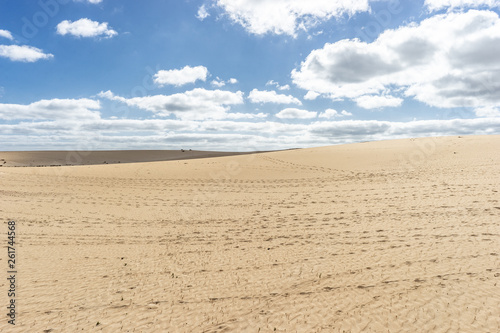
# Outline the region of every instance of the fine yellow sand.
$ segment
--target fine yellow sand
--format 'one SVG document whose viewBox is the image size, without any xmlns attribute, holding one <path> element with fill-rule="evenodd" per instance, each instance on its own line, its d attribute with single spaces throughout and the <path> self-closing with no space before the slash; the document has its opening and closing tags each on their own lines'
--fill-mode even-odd
<svg viewBox="0 0 500 333">
<path fill-rule="evenodd" d="M 0 242 L 7 243 L 7 220 L 17 221 L 18 313 L 14 330 L 3 315 L 0 324 L 2 332 L 354 332 L 500 332 L 500 136 L 457 136 L 375 142 L 238 156 L 163 162 L 42 168 L 0 168 Z M 1 306 L 7 313 L 7 280 L 0 279 Z M 7 255 L 5 249 L 0 264 L 6 277 Z"/>
</svg>

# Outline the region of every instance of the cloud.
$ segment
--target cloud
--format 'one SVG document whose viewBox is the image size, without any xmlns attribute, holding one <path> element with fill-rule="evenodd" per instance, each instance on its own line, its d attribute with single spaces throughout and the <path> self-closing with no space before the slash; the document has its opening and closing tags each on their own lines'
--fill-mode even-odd
<svg viewBox="0 0 500 333">
<path fill-rule="evenodd" d="M 201 88 L 197 88 L 193 90 L 171 95 L 156 95 L 143 97 L 127 98 L 114 95 L 111 91 L 102 92 L 98 95 L 99 97 L 122 102 L 130 106 L 149 111 L 160 117 L 166 117 L 173 115 L 180 119 L 192 120 L 223 119 L 227 117 L 231 105 L 243 104 L 243 93 L 239 91 L 235 93 L 234 92 L 218 90 L 206 90 Z"/>
<path fill-rule="evenodd" d="M 254 88 L 249 94 L 249 100 L 253 103 L 265 103 L 288 104 L 293 104 L 302 105 L 301 101 L 294 97 L 290 95 L 278 94 L 274 91 L 261 91 Z"/>
<path fill-rule="evenodd" d="M 29 121 L 12 124 L 0 124 L 0 141 L 4 150 L 61 149 L 82 149 L 82 145 L 87 148 L 96 149 L 176 149 L 181 145 L 203 150 L 260 150 L 318 146 L 374 140 L 451 135 L 461 135 L 500 134 L 500 117 L 490 118 L 437 120 L 427 120 L 403 122 L 368 120 L 351 120 L 317 121 L 307 124 L 287 123 L 283 121 L 243 121 L 235 117 L 239 121 L 227 120 L 210 120 L 200 121 L 169 119 L 104 119 L 87 117 L 87 119 L 60 119 L 49 121 Z M 130 135 L 131 131 L 137 134 Z"/>
<path fill-rule="evenodd" d="M 354 120 L 332 121 L 315 122 L 309 125 L 309 131 L 313 134 L 320 136 L 332 137 L 340 139 L 357 140 L 365 139 L 371 140 L 405 138 L 414 137 L 442 136 L 447 135 L 472 135 L 500 133 L 500 118 L 480 118 L 476 119 L 425 120 L 406 122 L 396 122 L 372 120 Z"/>
<path fill-rule="evenodd" d="M 206 67 L 202 66 L 191 67 L 186 65 L 183 69 L 162 70 L 158 71 L 154 76 L 154 82 L 161 86 L 168 84 L 168 85 L 181 86 L 189 83 L 193 83 L 198 80 L 205 81 L 207 77 L 208 71 Z"/>
<path fill-rule="evenodd" d="M 309 100 L 315 100 L 319 95 L 320 97 L 320 94 L 316 92 L 312 91 L 308 91 L 304 97 L 304 99 Z"/>
<path fill-rule="evenodd" d="M 289 90 L 290 88 L 291 87 L 287 84 L 282 86 L 277 82 L 276 82 L 273 80 L 269 80 L 266 84 L 266 86 L 272 85 L 276 87 L 279 90 Z"/>
<path fill-rule="evenodd" d="M 225 86 L 225 82 L 223 81 L 218 80 L 214 80 L 210 82 L 212 83 L 211 84 L 216 87 L 221 87 Z"/>
<path fill-rule="evenodd" d="M 403 99 L 391 96 L 384 96 L 364 95 L 356 98 L 356 102 L 358 106 L 366 109 L 376 109 L 386 107 L 397 107 L 402 105 Z"/>
<path fill-rule="evenodd" d="M 73 0 L 76 2 L 86 2 L 92 4 L 98 4 L 102 3 L 103 0 Z"/>
<path fill-rule="evenodd" d="M 344 110 L 340 112 L 340 113 L 333 109 L 326 109 L 324 112 L 319 114 L 318 117 L 321 118 L 331 119 L 334 118 L 346 116 L 352 116 L 352 113 L 348 112 Z"/>
<path fill-rule="evenodd" d="M 296 36 L 298 30 L 307 30 L 321 22 L 345 15 L 351 16 L 359 12 L 366 12 L 370 10 L 368 0 L 335 1 L 329 0 L 280 0 L 266 1 L 244 0 L 217 0 L 216 4 L 226 13 L 230 20 L 244 27 L 250 34 L 262 35 L 268 33 Z"/>
<path fill-rule="evenodd" d="M 500 117 L 500 108 L 485 107 L 474 109 L 476 116 L 481 117 Z"/>
<path fill-rule="evenodd" d="M 225 86 L 226 82 L 225 83 L 223 79 L 222 81 L 219 77 L 216 77 L 216 79 L 211 81 L 211 85 L 215 86 L 216 87 L 220 87 L 218 88 Z"/>
<path fill-rule="evenodd" d="M 196 17 L 201 21 L 202 21 L 206 18 L 210 16 L 210 15 L 205 7 L 205 5 L 203 5 L 199 7 Z"/>
<path fill-rule="evenodd" d="M 23 119 L 36 120 L 48 119 L 57 120 L 65 119 L 80 120 L 94 120 L 100 118 L 100 113 L 94 110 L 100 110 L 100 105 L 99 101 L 88 99 L 53 99 L 51 100 L 41 100 L 28 105 L 14 104 L 0 104 L 0 119 L 9 120 Z"/>
<path fill-rule="evenodd" d="M 110 38 L 118 34 L 115 30 L 108 28 L 108 23 L 106 22 L 101 23 L 91 20 L 87 18 L 83 18 L 73 22 L 68 20 L 65 20 L 59 23 L 56 28 L 58 34 L 63 35 L 63 36 L 68 34 L 77 37 L 103 37 Z"/>
<path fill-rule="evenodd" d="M 109 90 L 107 91 L 102 91 L 96 95 L 98 96 L 98 97 L 111 100 L 123 101 L 123 103 L 126 99 L 123 97 L 117 96 L 112 92 Z"/>
<path fill-rule="evenodd" d="M 282 119 L 308 119 L 315 118 L 317 114 L 317 112 L 310 111 L 293 108 L 287 108 L 282 110 L 276 114 L 276 117 Z"/>
<path fill-rule="evenodd" d="M 259 119 L 268 117 L 268 114 L 264 113 L 259 113 L 255 114 L 249 113 L 228 113 L 225 118 L 228 119 Z"/>
<path fill-rule="evenodd" d="M 172 149 L 178 145 L 189 145 L 196 149 L 215 150 L 261 150 L 319 146 L 373 140 L 449 135 L 490 134 L 500 134 L 500 115 L 497 109 L 475 111 L 483 118 L 469 119 L 427 120 L 404 122 L 369 120 L 338 120 L 337 117 L 351 115 L 346 111 L 338 112 L 332 109 L 326 110 L 318 116 L 326 120 L 301 123 L 292 120 L 300 120 L 315 119 L 317 112 L 290 108 L 282 110 L 276 117 L 280 121 L 268 121 L 266 113 L 222 113 L 220 117 L 194 117 L 199 110 L 197 105 L 188 105 L 193 109 L 178 111 L 185 113 L 194 112 L 190 116 L 177 119 L 118 119 L 114 116 L 103 120 L 100 113 L 101 105 L 98 100 L 85 99 L 63 99 L 41 100 L 27 105 L 15 104 L 0 104 L 0 119 L 7 120 L 7 124 L 0 122 L 0 141 L 5 150 L 34 149 L 80 149 L 84 147 L 94 149 Z M 101 98 L 107 98 L 143 108 L 164 110 L 166 103 L 197 100 L 198 105 L 214 104 L 224 106 L 233 103 L 242 103 L 242 96 L 225 95 L 230 92 L 195 90 L 180 94 L 129 99 L 115 95 L 109 91 L 100 94 Z"/>
<path fill-rule="evenodd" d="M 470 8 L 485 7 L 491 7 L 491 8 L 500 6 L 500 1 L 496 0 L 425 0 L 424 4 L 431 12 L 447 8 L 447 9 L 462 8 L 466 7 Z"/>
<path fill-rule="evenodd" d="M 0 29 L 0 37 L 6 38 L 10 40 L 13 40 L 14 39 L 11 33 L 10 32 L 10 31 Z"/>
<path fill-rule="evenodd" d="M 225 81 L 218 77 L 216 77 L 216 79 L 211 81 L 211 85 L 216 86 L 214 87 L 219 87 L 219 88 L 224 86 L 227 84 L 234 84 L 238 83 L 238 80 L 234 78 L 230 78 L 229 80 Z"/>
<path fill-rule="evenodd" d="M 4 57 L 10 59 L 11 61 L 30 62 L 35 62 L 39 60 L 48 59 L 53 58 L 53 55 L 49 53 L 45 53 L 41 50 L 35 47 L 23 45 L 24 46 L 14 45 L 0 45 L 0 57 Z"/>
<path fill-rule="evenodd" d="M 397 92 L 429 105 L 442 108 L 500 106 L 500 57 L 500 20 L 496 12 L 471 10 L 465 13 L 450 13 L 434 16 L 423 21 L 418 24 L 414 23 L 394 30 L 387 30 L 371 43 L 366 43 L 356 39 L 324 44 L 323 48 L 312 51 L 301 64 L 300 68 L 292 71 L 293 82 L 300 88 L 322 94 L 334 100 L 350 99 L 361 102 L 361 106 L 371 106 L 367 101 L 380 105 L 393 106 L 400 103 L 400 99 L 387 97 Z M 376 100 L 375 96 L 383 97 Z"/>
</svg>

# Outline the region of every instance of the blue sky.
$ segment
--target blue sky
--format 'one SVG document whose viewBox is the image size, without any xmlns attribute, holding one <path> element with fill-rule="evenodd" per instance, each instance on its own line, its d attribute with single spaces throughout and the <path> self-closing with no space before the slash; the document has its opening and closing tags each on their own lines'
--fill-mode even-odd
<svg viewBox="0 0 500 333">
<path fill-rule="evenodd" d="M 500 134 L 500 0 L 423 0 L 419 1 L 375 0 L 334 1 L 330 0 L 280 0 L 272 1 L 238 0 L 133 1 L 125 0 L 7 0 L 0 3 L 0 150 L 73 149 L 154 149 L 259 150 L 317 146 L 373 140 L 426 136 L 480 134 Z"/>
</svg>

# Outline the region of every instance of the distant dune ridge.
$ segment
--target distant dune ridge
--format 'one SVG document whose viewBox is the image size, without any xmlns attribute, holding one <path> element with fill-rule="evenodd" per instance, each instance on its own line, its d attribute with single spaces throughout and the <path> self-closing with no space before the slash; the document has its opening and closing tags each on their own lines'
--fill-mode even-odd
<svg viewBox="0 0 500 333">
<path fill-rule="evenodd" d="M 82 165 L 128 163 L 164 161 L 228 156 L 250 154 L 259 152 L 228 152 L 206 151 L 194 151 L 190 149 L 181 149 L 179 150 L 122 150 L 100 151 L 14 151 L 0 152 L 0 166 L 11 167 L 27 167 L 32 166 L 36 167 L 53 166 Z"/>
<path fill-rule="evenodd" d="M 18 221 L 19 322 L 14 331 L 3 318 L 0 322 L 0 331 L 33 332 L 311 332 L 500 332 L 500 136 L 455 136 L 384 141 L 212 158 L 104 165 L 89 165 L 42 168 L 0 168 L 0 217 L 6 237 L 8 219 Z M 7 279 L 0 279 L 0 304 L 7 304 Z M 129 161 L 141 159 L 129 154 Z M 6 254 L 0 260 L 6 265 Z"/>
</svg>

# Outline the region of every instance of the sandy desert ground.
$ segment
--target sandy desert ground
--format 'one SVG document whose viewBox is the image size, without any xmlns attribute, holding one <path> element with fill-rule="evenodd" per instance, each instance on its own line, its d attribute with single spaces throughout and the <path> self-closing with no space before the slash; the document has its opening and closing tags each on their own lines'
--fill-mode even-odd
<svg viewBox="0 0 500 333">
<path fill-rule="evenodd" d="M 177 161 L 41 168 L 0 168 L 0 211 L 2 243 L 7 244 L 7 220 L 17 221 L 17 324 L 14 330 L 3 315 L 0 332 L 416 332 L 500 332 L 500 136 L 457 136 L 374 142 L 248 155 Z M 8 302 L 6 278 L 0 280 L 0 300 L 5 313 Z M 3 275 L 7 275 L 7 252 L 0 256 Z"/>
</svg>

